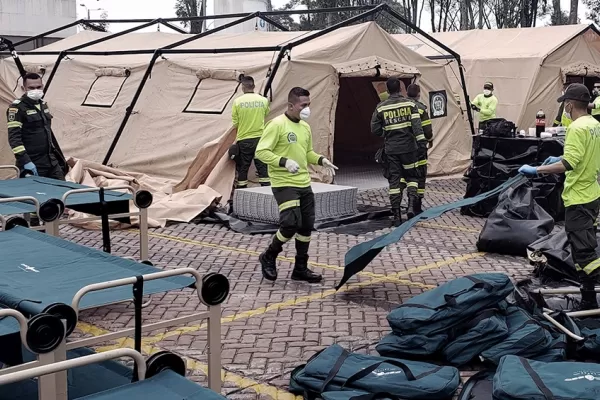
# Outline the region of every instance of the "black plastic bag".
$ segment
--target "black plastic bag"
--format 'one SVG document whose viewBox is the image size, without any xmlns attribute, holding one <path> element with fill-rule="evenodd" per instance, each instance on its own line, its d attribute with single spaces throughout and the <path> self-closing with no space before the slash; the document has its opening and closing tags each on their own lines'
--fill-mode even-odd
<svg viewBox="0 0 600 400">
<path fill-rule="evenodd" d="M 564 229 L 562 229 L 556 233 L 539 239 L 528 246 L 528 250 L 531 252 L 530 259 L 534 256 L 536 257 L 543 256 L 544 262 L 539 263 L 535 271 L 535 275 L 540 278 L 546 280 L 558 281 L 566 279 L 577 282 L 579 281 L 579 275 L 577 271 L 571 255 L 571 248 L 568 242 L 567 235 Z M 600 238 L 597 237 L 598 246 L 600 246 Z"/>
<path fill-rule="evenodd" d="M 499 197 L 499 203 L 489 216 L 480 234 L 477 244 L 478 251 L 527 257 L 527 249 L 530 244 L 550 234 L 554 227 L 554 219 L 535 201 L 535 190 L 527 183 L 514 188 L 510 188 Z"/>
</svg>

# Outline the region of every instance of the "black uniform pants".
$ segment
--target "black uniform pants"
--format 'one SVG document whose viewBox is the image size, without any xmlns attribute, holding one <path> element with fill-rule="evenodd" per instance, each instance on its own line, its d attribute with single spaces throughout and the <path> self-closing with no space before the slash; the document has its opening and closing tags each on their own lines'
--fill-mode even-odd
<svg viewBox="0 0 600 400">
<path fill-rule="evenodd" d="M 238 177 L 237 180 L 237 188 L 246 188 L 248 184 L 248 172 L 253 160 L 259 176 L 259 183 L 263 186 L 270 186 L 270 181 L 268 175 L 267 165 L 255 158 L 255 154 L 256 148 L 260 139 L 258 138 L 253 138 L 251 139 L 247 139 L 237 142 L 239 151 L 239 153 L 236 159 L 236 168 Z"/>
<path fill-rule="evenodd" d="M 418 153 L 415 151 L 410 153 L 400 154 L 387 154 L 388 170 L 389 193 L 392 209 L 400 209 L 402 198 L 402 191 L 403 189 L 401 181 L 405 179 L 408 196 L 417 196 L 420 171 L 418 168 Z"/>
<path fill-rule="evenodd" d="M 426 186 L 427 169 L 428 151 L 427 144 L 420 144 L 417 153 L 418 158 L 417 167 L 419 176 L 418 181 L 418 188 L 417 193 L 420 198 L 424 198 Z M 400 188 L 402 193 L 406 189 L 407 185 L 405 177 L 401 178 L 401 183 Z"/>
<path fill-rule="evenodd" d="M 597 228 L 596 223 L 600 208 L 600 198 L 590 203 L 566 207 L 565 212 L 565 229 L 571 249 L 571 254 L 574 262 L 580 273 L 582 284 L 584 290 L 593 290 L 595 285 L 596 279 L 600 271 L 600 259 L 596 251 L 597 246 L 596 233 Z"/>
<path fill-rule="evenodd" d="M 282 245 L 290 240 L 295 236 L 297 256 L 307 258 L 311 238 L 311 234 L 314 228 L 315 218 L 315 198 L 311 186 L 305 188 L 289 187 L 282 187 L 272 188 L 274 196 L 279 208 L 279 228 L 273 240 L 271 247 L 271 251 L 278 254 L 282 249 Z"/>
</svg>

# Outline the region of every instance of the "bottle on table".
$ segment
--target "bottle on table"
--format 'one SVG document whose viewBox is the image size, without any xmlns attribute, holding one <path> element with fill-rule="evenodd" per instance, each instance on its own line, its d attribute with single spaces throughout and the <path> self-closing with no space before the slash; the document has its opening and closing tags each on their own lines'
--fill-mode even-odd
<svg viewBox="0 0 600 400">
<path fill-rule="evenodd" d="M 536 137 L 540 138 L 541 137 L 541 133 L 545 131 L 546 122 L 545 119 L 545 113 L 541 109 L 537 112 L 536 117 Z"/>
</svg>

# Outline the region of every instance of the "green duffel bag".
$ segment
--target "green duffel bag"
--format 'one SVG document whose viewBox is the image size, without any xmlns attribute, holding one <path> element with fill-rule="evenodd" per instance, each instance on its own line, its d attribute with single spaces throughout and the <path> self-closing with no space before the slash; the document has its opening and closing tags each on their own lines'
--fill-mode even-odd
<svg viewBox="0 0 600 400">
<path fill-rule="evenodd" d="M 493 381 L 493 400 L 500 400 L 596 400 L 600 399 L 600 365 L 591 363 L 565 362 L 554 362 L 548 363 L 530 360 L 510 355 L 501 359 Z"/>
<path fill-rule="evenodd" d="M 337 391 L 333 392 L 327 392 L 322 394 L 322 399 L 325 400 L 405 400 L 397 396 L 385 392 L 371 393 L 360 391 Z"/>
<path fill-rule="evenodd" d="M 391 333 L 382 338 L 376 347 L 376 351 L 383 357 L 402 358 L 416 359 L 421 360 L 433 357 L 440 352 L 448 341 L 448 337 L 446 334 L 432 335 L 423 335 L 413 334 L 399 335 Z"/>
<path fill-rule="evenodd" d="M 531 358 L 548 352 L 552 345 L 554 339 L 549 331 L 534 319 L 524 310 L 517 306 L 508 306 L 506 321 L 508 328 L 508 336 L 499 343 L 487 349 L 480 354 L 481 358 L 497 365 L 502 357 L 508 355 L 514 355 L 522 357 Z"/>
<path fill-rule="evenodd" d="M 386 392 L 400 397 L 407 400 L 438 400 L 451 399 L 460 384 L 459 370 L 453 367 L 433 365 L 429 363 L 350 353 L 338 345 L 334 344 L 313 356 L 306 365 L 298 367 L 291 373 L 290 388 L 291 393 L 304 395 L 306 399 L 317 398 L 326 392 L 339 391 L 363 391 L 369 393 Z"/>
</svg>

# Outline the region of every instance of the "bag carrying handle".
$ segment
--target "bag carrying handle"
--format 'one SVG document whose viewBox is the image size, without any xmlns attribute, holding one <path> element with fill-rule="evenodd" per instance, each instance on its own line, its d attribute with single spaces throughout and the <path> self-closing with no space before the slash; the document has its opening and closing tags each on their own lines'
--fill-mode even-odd
<svg viewBox="0 0 600 400">
<path fill-rule="evenodd" d="M 467 292 L 472 289 L 483 289 L 488 292 L 491 292 L 493 288 L 491 284 L 470 276 L 466 276 L 464 277 L 470 280 L 475 283 L 471 288 L 465 289 L 453 294 L 445 294 L 444 299 L 447 304 L 452 307 L 457 305 L 456 300 L 457 297 Z"/>
<path fill-rule="evenodd" d="M 519 357 L 519 359 L 526 371 L 530 376 L 535 384 L 542 393 L 546 400 L 556 400 L 555 396 L 550 390 L 544 383 L 540 377 L 533 369 L 527 360 L 523 358 Z"/>
<path fill-rule="evenodd" d="M 404 400 L 399 397 L 390 393 L 386 392 L 378 392 L 376 393 L 371 393 L 352 397 L 348 400 L 372 400 L 381 399 L 400 400 Z"/>
<path fill-rule="evenodd" d="M 343 349 L 342 352 L 334 364 L 333 368 L 331 369 L 322 386 L 320 392 L 321 393 L 325 392 L 328 385 L 335 377 L 339 371 L 341 367 L 350 354 L 347 350 Z"/>
<path fill-rule="evenodd" d="M 372 364 L 368 367 L 354 374 L 347 379 L 341 387 L 342 389 L 348 385 L 352 383 L 365 377 L 376 370 L 379 366 L 385 363 L 396 366 L 402 369 L 405 375 L 410 382 L 416 380 L 415 376 L 410 370 L 407 365 L 397 360 L 389 360 L 385 360 Z"/>
</svg>

